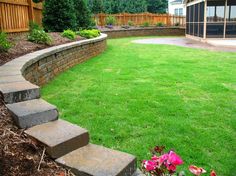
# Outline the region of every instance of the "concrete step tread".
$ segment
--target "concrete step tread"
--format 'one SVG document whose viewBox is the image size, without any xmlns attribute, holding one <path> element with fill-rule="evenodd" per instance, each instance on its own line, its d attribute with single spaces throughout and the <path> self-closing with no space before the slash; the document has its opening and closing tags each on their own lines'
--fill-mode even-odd
<svg viewBox="0 0 236 176">
<path fill-rule="evenodd" d="M 56 106 L 50 104 L 44 100 L 42 99 L 33 99 L 35 100 L 30 100 L 22 102 L 15 103 L 6 105 L 9 110 L 13 112 L 15 112 L 15 114 L 21 116 L 25 116 L 30 114 L 42 112 L 50 110 L 56 109 Z"/>
<path fill-rule="evenodd" d="M 9 83 L 0 85 L 0 91 L 3 93 L 7 93 L 19 91 L 34 89 L 39 89 L 39 87 L 27 81 L 23 81 L 25 82 Z"/>
<path fill-rule="evenodd" d="M 57 158 L 62 156 L 74 150 L 84 146 L 88 144 L 89 142 L 89 135 L 87 130 L 63 120 L 60 119 L 55 121 L 47 123 L 32 127 L 25 131 L 25 133 L 32 137 L 36 139 L 47 146 L 47 153 L 53 158 Z"/>
<path fill-rule="evenodd" d="M 18 75 L 15 75 L 11 76 L 0 76 L 0 84 L 12 83 L 21 82 L 27 81 L 22 77 L 24 76 Z"/>
<path fill-rule="evenodd" d="M 57 120 L 58 116 L 58 112 L 56 107 L 41 99 L 33 99 L 35 100 L 30 100 L 22 102 L 10 104 L 7 104 L 6 106 L 12 115 L 17 125 L 21 128 L 29 128 L 33 126 L 48 122 L 50 121 Z"/>
<path fill-rule="evenodd" d="M 27 81 L 25 81 L 23 82 L 10 83 L 2 84 L 0 86 L 0 92 L 2 92 L 5 104 L 6 103 L 15 103 L 28 100 L 40 98 L 40 88 L 37 86 Z"/>
<path fill-rule="evenodd" d="M 66 155 L 61 157 L 56 160 L 58 163 L 70 168 L 76 175 L 85 176 L 91 175 L 96 176 L 129 176 L 133 175 L 136 170 L 136 158 L 132 155 L 125 153 L 117 151 L 100 146 L 92 144 L 88 144 L 88 145 L 71 152 Z"/>
</svg>

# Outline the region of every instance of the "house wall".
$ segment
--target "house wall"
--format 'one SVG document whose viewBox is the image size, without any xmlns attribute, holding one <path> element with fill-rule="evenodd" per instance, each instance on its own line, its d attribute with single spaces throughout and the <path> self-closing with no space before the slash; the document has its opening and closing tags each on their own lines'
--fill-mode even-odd
<svg viewBox="0 0 236 176">
<path fill-rule="evenodd" d="M 183 8 L 183 16 L 187 15 L 186 14 L 186 8 L 184 3 L 183 2 L 179 4 L 174 3 L 172 2 L 176 0 L 168 0 L 168 13 L 174 15 L 175 15 L 175 9 L 178 9 Z"/>
</svg>

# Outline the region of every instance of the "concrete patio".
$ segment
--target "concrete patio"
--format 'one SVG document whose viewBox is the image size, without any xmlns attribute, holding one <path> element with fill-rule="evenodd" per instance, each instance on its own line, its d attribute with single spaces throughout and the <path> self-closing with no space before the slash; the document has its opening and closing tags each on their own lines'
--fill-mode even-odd
<svg viewBox="0 0 236 176">
<path fill-rule="evenodd" d="M 171 38 L 152 38 L 135 40 L 133 41 L 134 43 L 145 44 L 160 44 L 173 45 L 185 47 L 202 49 L 206 49 L 212 51 L 221 51 L 232 52 L 236 52 L 236 40 L 212 40 L 214 39 L 207 40 L 204 42 L 202 42 L 187 38 L 183 37 L 174 38 L 170 37 Z"/>
</svg>

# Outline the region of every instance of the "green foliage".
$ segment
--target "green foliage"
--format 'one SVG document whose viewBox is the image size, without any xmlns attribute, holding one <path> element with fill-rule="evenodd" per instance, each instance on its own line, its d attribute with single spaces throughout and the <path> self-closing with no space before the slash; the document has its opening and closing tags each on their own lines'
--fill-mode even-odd
<svg viewBox="0 0 236 176">
<path fill-rule="evenodd" d="M 43 29 L 40 25 L 33 21 L 30 21 L 29 24 L 29 30 L 30 32 L 34 30 L 43 30 Z"/>
<path fill-rule="evenodd" d="M 35 43 L 50 45 L 52 42 L 52 38 L 43 30 L 33 29 L 30 33 L 28 37 L 28 40 Z"/>
<path fill-rule="evenodd" d="M 46 0 L 45 2 L 44 0 L 44 4 L 43 17 L 44 15 L 43 21 L 43 25 L 45 29 L 45 30 L 50 31 L 61 32 L 66 29 L 76 29 L 77 24 L 76 21 L 76 15 L 74 7 L 74 3 L 73 0 Z"/>
<path fill-rule="evenodd" d="M 91 14 L 89 10 L 85 1 L 83 0 L 73 0 L 74 2 L 75 11 L 77 26 L 77 28 L 87 28 L 91 26 L 92 25 Z"/>
<path fill-rule="evenodd" d="M 128 22 L 128 26 L 133 26 L 134 25 L 133 21 L 129 20 Z"/>
<path fill-rule="evenodd" d="M 145 27 L 149 27 L 150 26 L 149 22 L 145 22 L 140 26 Z"/>
<path fill-rule="evenodd" d="M 33 0 L 34 3 L 38 3 L 44 1 L 42 0 Z"/>
<path fill-rule="evenodd" d="M 178 22 L 173 25 L 177 26 L 180 26 L 180 23 Z"/>
<path fill-rule="evenodd" d="M 77 33 L 82 37 L 84 37 L 88 39 L 98 37 L 99 36 L 101 32 L 100 31 L 96 29 L 91 29 L 93 30 L 82 30 Z"/>
<path fill-rule="evenodd" d="M 113 16 L 110 15 L 105 19 L 106 25 L 114 25 L 116 22 L 116 18 Z"/>
<path fill-rule="evenodd" d="M 75 40 L 76 38 L 76 33 L 73 31 L 69 29 L 65 30 L 64 30 L 62 34 L 62 36 L 72 40 Z"/>
<path fill-rule="evenodd" d="M 163 22 L 159 22 L 155 25 L 158 27 L 163 27 L 164 25 L 164 23 Z"/>
<path fill-rule="evenodd" d="M 101 0 L 93 0 L 92 7 L 91 11 L 93 12 L 91 13 L 97 14 L 103 12 L 103 1 Z"/>
<path fill-rule="evenodd" d="M 0 32 L 0 52 L 7 52 L 12 46 L 12 45 L 7 39 L 7 34 L 3 32 Z"/>
<path fill-rule="evenodd" d="M 109 14 L 120 13 L 124 12 L 131 13 L 140 13 L 144 12 L 161 13 L 165 13 L 167 8 L 167 0 L 102 0 L 104 1 L 98 0 L 87 0 L 88 2 L 89 7 L 92 12 L 92 13 L 96 14 L 101 12 Z"/>
<path fill-rule="evenodd" d="M 166 13 L 166 10 L 168 6 L 168 1 L 166 0 L 147 0 L 147 8 L 148 12 L 153 13 Z"/>
</svg>

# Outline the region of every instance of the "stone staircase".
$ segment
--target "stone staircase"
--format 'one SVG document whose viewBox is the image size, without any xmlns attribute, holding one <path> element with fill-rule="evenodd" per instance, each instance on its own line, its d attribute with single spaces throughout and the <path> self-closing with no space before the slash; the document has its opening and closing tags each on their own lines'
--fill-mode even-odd
<svg viewBox="0 0 236 176">
<path fill-rule="evenodd" d="M 89 134 L 87 130 L 63 120 L 59 119 L 59 114 L 57 108 L 40 98 L 40 88 L 33 84 L 42 85 L 49 81 L 59 73 L 73 66 L 99 54 L 105 50 L 106 46 L 106 41 L 107 35 L 103 34 L 97 38 L 70 43 L 52 47 L 22 56 L 11 61 L 0 67 L 0 93 L 17 126 L 24 129 L 26 134 L 42 143 L 46 146 L 46 152 L 60 164 L 71 169 L 71 171 L 80 176 L 135 176 L 142 175 L 136 169 L 136 158 L 129 154 L 109 149 L 101 146 L 95 145 L 89 143 Z"/>
<path fill-rule="evenodd" d="M 15 79 L 3 79 L 0 75 L 0 91 L 2 94 L 3 99 L 17 126 L 24 129 L 26 134 L 42 143 L 46 146 L 46 152 L 58 163 L 70 169 L 75 175 L 84 176 L 125 176 L 138 175 L 136 171 L 136 158 L 129 154 L 113 150 L 100 146 L 89 143 L 89 135 L 88 131 L 78 126 L 57 118 L 59 115 L 56 107 L 41 99 L 40 98 L 39 87 L 34 85 L 23 79 L 15 81 Z"/>
</svg>

